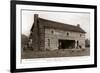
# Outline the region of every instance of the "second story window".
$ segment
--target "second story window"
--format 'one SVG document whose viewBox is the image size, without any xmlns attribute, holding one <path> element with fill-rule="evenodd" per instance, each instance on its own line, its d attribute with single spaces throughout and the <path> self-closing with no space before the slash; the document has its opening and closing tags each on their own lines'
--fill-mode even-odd
<svg viewBox="0 0 100 73">
<path fill-rule="evenodd" d="M 69 36 L 69 33 L 67 31 L 67 36 Z"/>
<path fill-rule="evenodd" d="M 54 31 L 52 29 L 51 33 L 54 34 Z"/>
<path fill-rule="evenodd" d="M 82 35 L 83 34 L 80 34 L 80 38 Z"/>
</svg>

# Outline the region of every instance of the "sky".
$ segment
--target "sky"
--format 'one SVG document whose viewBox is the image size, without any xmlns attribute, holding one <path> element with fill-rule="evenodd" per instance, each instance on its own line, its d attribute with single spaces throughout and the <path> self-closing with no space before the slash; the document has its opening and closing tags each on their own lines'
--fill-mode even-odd
<svg viewBox="0 0 100 73">
<path fill-rule="evenodd" d="M 39 17 L 42 18 L 50 20 L 59 22 L 63 23 L 77 26 L 77 24 L 80 24 L 80 27 L 84 30 L 86 31 L 86 38 L 90 39 L 90 14 L 88 13 L 78 12 L 80 13 L 72 12 L 59 12 L 55 11 L 57 12 L 51 11 L 34 11 L 26 10 L 22 10 L 22 16 L 21 14 L 22 18 L 21 21 L 22 19 L 22 34 L 24 34 L 28 36 L 29 36 L 30 32 L 30 30 L 34 22 L 34 14 L 38 14 Z"/>
</svg>

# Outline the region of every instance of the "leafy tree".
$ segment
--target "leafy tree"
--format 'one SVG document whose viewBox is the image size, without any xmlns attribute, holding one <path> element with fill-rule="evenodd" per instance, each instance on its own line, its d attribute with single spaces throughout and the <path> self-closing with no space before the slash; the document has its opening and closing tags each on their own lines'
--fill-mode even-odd
<svg viewBox="0 0 100 73">
<path fill-rule="evenodd" d="M 27 45 L 29 41 L 29 40 L 28 36 L 27 36 L 23 34 L 21 36 L 21 45 L 22 49 L 26 49 Z"/>
<path fill-rule="evenodd" d="M 85 45 L 86 47 L 90 47 L 90 40 L 88 39 L 85 40 Z"/>
</svg>

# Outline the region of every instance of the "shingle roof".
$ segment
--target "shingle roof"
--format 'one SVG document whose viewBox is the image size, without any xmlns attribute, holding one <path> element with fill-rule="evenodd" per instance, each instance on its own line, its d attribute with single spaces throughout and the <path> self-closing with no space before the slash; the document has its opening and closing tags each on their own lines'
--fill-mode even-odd
<svg viewBox="0 0 100 73">
<path fill-rule="evenodd" d="M 60 29 L 63 30 L 77 32 L 86 33 L 83 29 L 77 26 L 72 25 L 58 22 L 45 19 L 41 18 L 37 19 L 39 20 L 39 23 L 43 23 L 44 26 L 48 28 Z"/>
</svg>

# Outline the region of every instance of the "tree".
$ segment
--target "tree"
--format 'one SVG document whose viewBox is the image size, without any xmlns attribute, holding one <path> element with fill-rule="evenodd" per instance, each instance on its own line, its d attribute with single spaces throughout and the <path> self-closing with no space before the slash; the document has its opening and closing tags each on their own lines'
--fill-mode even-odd
<svg viewBox="0 0 100 73">
<path fill-rule="evenodd" d="M 85 40 L 85 45 L 86 47 L 90 47 L 90 40 L 88 39 Z"/>
<path fill-rule="evenodd" d="M 28 36 L 27 36 L 23 34 L 21 36 L 21 46 L 22 50 L 23 50 L 27 49 L 27 45 L 29 41 L 29 40 Z"/>
</svg>

